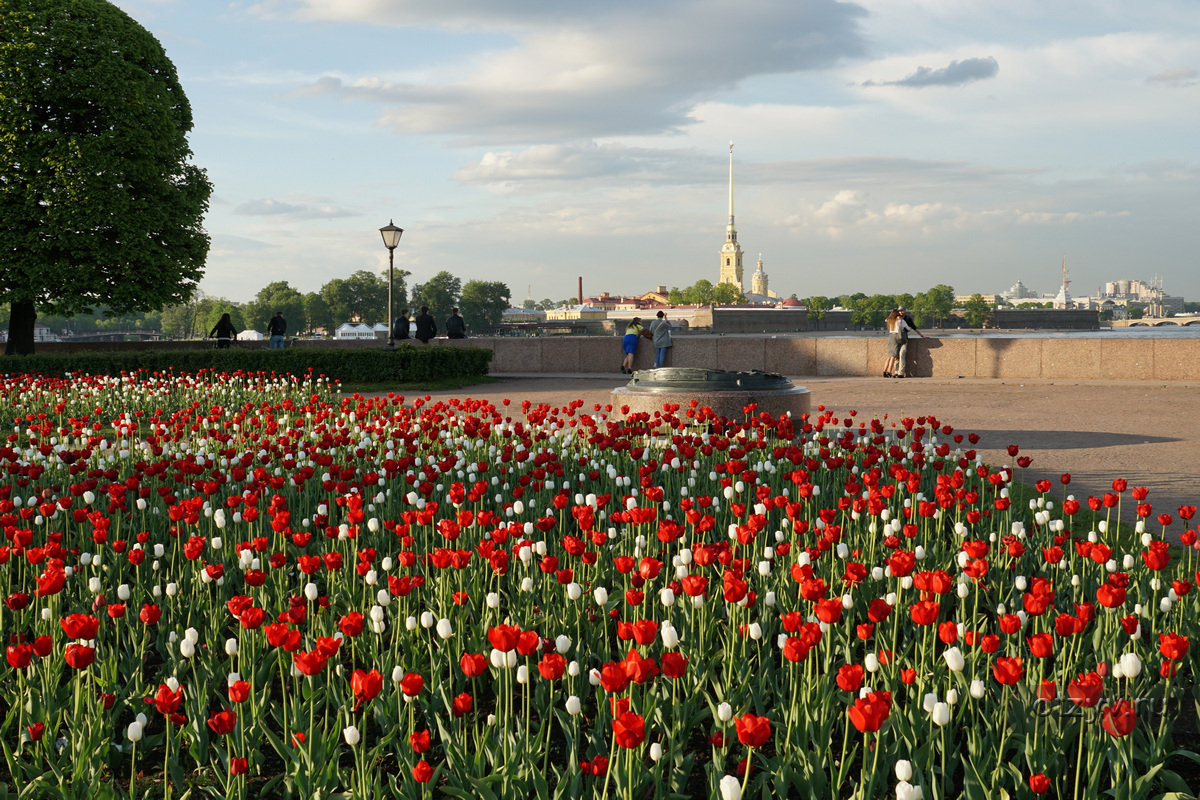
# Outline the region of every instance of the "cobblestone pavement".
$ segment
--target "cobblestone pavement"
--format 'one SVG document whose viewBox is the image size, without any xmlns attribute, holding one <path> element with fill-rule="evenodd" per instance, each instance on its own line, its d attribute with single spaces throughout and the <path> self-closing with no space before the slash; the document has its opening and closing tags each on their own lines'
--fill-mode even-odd
<svg viewBox="0 0 1200 800">
<path fill-rule="evenodd" d="M 1173 383 L 1028 381 L 803 377 L 792 380 L 811 389 L 814 412 L 819 403 L 840 415 L 854 409 L 859 419 L 887 415 L 890 420 L 931 414 L 958 432 L 980 434 L 978 449 L 989 464 L 1009 464 L 1006 448 L 1012 443 L 1033 460 L 1025 479 L 1052 478 L 1057 486 L 1060 474 L 1071 473 L 1070 491 L 1081 501 L 1111 490 L 1112 478 L 1125 477 L 1131 486 L 1146 486 L 1156 514 L 1165 510 L 1175 516 L 1180 504 L 1200 505 L 1200 383 Z M 582 398 L 586 408 L 610 402 L 609 392 L 629 379 L 618 374 L 582 377 L 577 375 L 496 376 L 499 382 L 450 392 L 430 393 L 435 397 L 475 397 L 497 402 L 504 398 L 560 405 Z M 1132 518 L 1132 504 L 1125 502 L 1127 520 Z M 1171 526 L 1176 535 L 1183 528 L 1178 520 Z"/>
</svg>

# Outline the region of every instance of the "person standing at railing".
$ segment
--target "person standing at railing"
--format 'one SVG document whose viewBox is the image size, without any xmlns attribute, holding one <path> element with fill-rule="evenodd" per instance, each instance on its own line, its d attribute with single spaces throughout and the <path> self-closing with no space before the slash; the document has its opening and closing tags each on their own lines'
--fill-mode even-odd
<svg viewBox="0 0 1200 800">
<path fill-rule="evenodd" d="M 668 349 L 672 346 L 671 326 L 666 317 L 665 312 L 660 310 L 657 314 L 657 319 L 651 323 L 650 328 L 656 353 L 654 367 L 659 368 L 664 366 Z"/>
<path fill-rule="evenodd" d="M 269 344 L 269 349 L 284 349 L 285 345 L 285 336 L 287 329 L 287 324 L 282 314 L 282 311 L 276 311 L 275 315 L 271 318 L 268 324 Z"/>
<path fill-rule="evenodd" d="M 218 349 L 227 349 L 231 347 L 231 341 L 236 340 L 238 333 L 233 324 L 231 318 L 230 313 L 224 313 L 209 334 L 209 338 L 216 337 Z"/>
</svg>

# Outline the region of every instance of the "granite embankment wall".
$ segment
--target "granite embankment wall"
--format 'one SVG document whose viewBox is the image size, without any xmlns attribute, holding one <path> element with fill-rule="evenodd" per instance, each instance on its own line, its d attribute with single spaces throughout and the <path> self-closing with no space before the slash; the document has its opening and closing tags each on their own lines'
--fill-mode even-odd
<svg viewBox="0 0 1200 800">
<path fill-rule="evenodd" d="M 917 377 L 1088 380 L 1196 381 L 1200 364 L 1200 339 L 1146 338 L 1128 339 L 1099 336 L 1075 338 L 934 338 L 914 340 L 909 347 L 909 374 Z M 694 334 L 677 336 L 668 360 L 668 366 L 691 366 L 733 370 L 764 370 L 783 374 L 838 377 L 880 375 L 886 356 L 885 336 L 819 337 L 723 336 Z M 620 338 L 574 336 L 531 338 L 503 337 L 457 340 L 437 339 L 429 346 L 468 346 L 493 350 L 492 373 L 617 373 L 621 362 Z M 144 343 L 38 344 L 38 352 L 76 352 L 87 350 L 180 349 L 197 345 L 180 342 L 148 342 Z M 380 347 L 380 342 L 303 341 L 298 346 L 327 348 Z M 643 342 L 635 359 L 636 368 L 650 368 L 654 350 Z"/>
</svg>

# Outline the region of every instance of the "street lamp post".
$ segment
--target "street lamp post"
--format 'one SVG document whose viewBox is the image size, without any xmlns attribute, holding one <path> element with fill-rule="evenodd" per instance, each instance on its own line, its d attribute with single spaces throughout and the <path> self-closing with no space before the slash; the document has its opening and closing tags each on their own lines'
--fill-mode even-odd
<svg viewBox="0 0 1200 800">
<path fill-rule="evenodd" d="M 394 334 L 393 276 L 394 252 L 400 240 L 403 229 L 395 226 L 391 220 L 388 225 L 379 229 L 385 245 L 389 252 L 388 310 L 386 317 L 386 323 L 388 327 L 388 349 L 394 349 L 395 345 Z"/>
</svg>

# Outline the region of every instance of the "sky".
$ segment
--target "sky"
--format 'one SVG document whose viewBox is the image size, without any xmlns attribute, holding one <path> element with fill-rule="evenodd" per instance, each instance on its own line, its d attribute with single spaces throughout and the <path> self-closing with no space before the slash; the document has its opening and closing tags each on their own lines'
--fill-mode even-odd
<svg viewBox="0 0 1200 800">
<path fill-rule="evenodd" d="M 285 280 L 304 293 L 358 270 L 387 271 L 388 255 L 377 229 L 391 221 L 405 230 L 394 260 L 418 284 L 444 269 L 464 280 L 501 280 L 514 300 L 574 297 L 578 275 L 587 294 L 629 294 L 717 279 L 728 211 L 729 142 L 734 141 L 735 213 L 748 284 L 760 253 L 773 290 L 781 295 L 919 292 L 943 283 L 962 293 L 1002 292 L 1019 280 L 1038 292 L 1057 291 L 1064 256 L 1075 296 L 1093 293 L 1107 280 L 1160 278 L 1166 293 L 1200 300 L 1200 4 L 1192 0 L 861 0 L 233 0 L 117 0 L 116 4 L 156 36 L 173 61 L 193 108 L 192 150 L 215 187 L 205 224 L 212 240 L 202 291 L 245 302 L 269 282 Z"/>
</svg>

